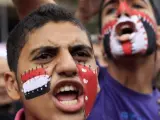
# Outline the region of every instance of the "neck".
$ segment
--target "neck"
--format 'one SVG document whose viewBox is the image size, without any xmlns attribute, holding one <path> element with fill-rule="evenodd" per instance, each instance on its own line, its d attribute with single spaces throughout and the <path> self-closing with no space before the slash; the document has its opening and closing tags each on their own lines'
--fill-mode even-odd
<svg viewBox="0 0 160 120">
<path fill-rule="evenodd" d="M 152 93 L 153 88 L 152 83 L 153 78 L 154 74 L 155 64 L 155 59 L 153 59 L 154 55 L 150 55 L 152 56 L 144 57 L 136 57 L 136 59 L 135 61 L 135 57 L 131 58 L 127 58 L 116 60 L 109 60 L 108 62 L 109 66 L 108 67 L 108 71 L 114 79 L 115 79 L 119 82 L 124 86 L 130 89 L 140 93 L 147 94 Z"/>
</svg>

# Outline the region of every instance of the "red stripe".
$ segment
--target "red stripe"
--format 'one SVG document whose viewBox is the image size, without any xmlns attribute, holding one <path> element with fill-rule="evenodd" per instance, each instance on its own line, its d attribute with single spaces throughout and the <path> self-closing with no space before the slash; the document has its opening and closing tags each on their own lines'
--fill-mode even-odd
<svg viewBox="0 0 160 120">
<path fill-rule="evenodd" d="M 116 24 L 117 20 L 116 19 L 108 22 L 107 21 L 107 25 L 106 23 L 102 29 L 102 35 L 103 35 L 107 32 L 109 28 L 114 28 L 112 27 Z"/>
<path fill-rule="evenodd" d="M 38 68 L 35 70 L 29 71 L 23 75 L 21 77 L 22 81 L 25 82 L 30 79 L 36 76 L 42 75 L 46 74 L 46 72 L 44 68 Z"/>
<path fill-rule="evenodd" d="M 131 42 L 124 42 L 126 43 L 122 43 L 123 51 L 125 55 L 131 55 L 132 53 L 132 46 Z"/>
<path fill-rule="evenodd" d="M 78 72 L 80 79 L 82 82 L 85 89 L 85 96 L 89 97 L 88 98 L 88 100 L 85 100 L 85 113 L 87 117 L 91 111 L 95 101 L 97 93 L 97 84 L 98 86 L 97 80 L 98 82 L 97 78 L 97 74 L 92 71 L 89 67 L 78 64 L 77 63 Z M 85 85 L 83 81 L 84 77 L 87 81 L 88 79 L 88 83 L 86 84 Z M 82 69 L 86 69 L 86 72 L 82 72 Z"/>
<path fill-rule="evenodd" d="M 139 15 L 143 18 L 145 18 L 153 25 L 155 30 L 156 30 L 157 26 L 155 22 L 151 19 L 152 18 L 143 12 L 138 11 L 136 10 L 132 10 L 131 15 Z"/>
</svg>

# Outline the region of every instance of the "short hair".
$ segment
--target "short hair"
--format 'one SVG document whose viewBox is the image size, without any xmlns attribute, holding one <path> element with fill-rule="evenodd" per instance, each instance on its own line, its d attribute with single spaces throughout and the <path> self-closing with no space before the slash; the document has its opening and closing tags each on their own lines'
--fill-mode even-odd
<svg viewBox="0 0 160 120">
<path fill-rule="evenodd" d="M 160 12 L 158 8 L 160 6 L 156 4 L 158 3 L 156 3 L 157 1 L 155 3 L 155 0 L 149 0 L 151 4 L 155 17 L 158 25 L 160 25 L 160 13 L 158 12 Z M 101 0 L 100 8 L 99 15 L 99 22 L 98 20 L 99 24 L 99 31 L 101 34 L 102 30 L 101 32 L 102 28 L 102 15 L 103 9 L 102 8 L 105 0 Z"/>
<path fill-rule="evenodd" d="M 72 13 L 68 12 L 68 10 L 57 5 L 51 4 L 46 4 L 35 10 L 27 16 L 21 21 L 18 24 L 11 32 L 8 39 L 7 44 L 7 53 L 8 63 L 10 70 L 15 72 L 16 74 L 17 72 L 17 66 L 20 54 L 22 49 L 26 43 L 27 41 L 27 37 L 28 33 L 32 31 L 34 28 L 34 30 L 39 28 L 51 21 L 56 22 L 71 22 L 82 30 L 85 31 L 89 39 L 89 40 L 91 44 L 91 39 L 89 34 L 88 32 L 78 19 L 76 19 Z M 92 47 L 92 44 L 91 45 Z"/>
</svg>

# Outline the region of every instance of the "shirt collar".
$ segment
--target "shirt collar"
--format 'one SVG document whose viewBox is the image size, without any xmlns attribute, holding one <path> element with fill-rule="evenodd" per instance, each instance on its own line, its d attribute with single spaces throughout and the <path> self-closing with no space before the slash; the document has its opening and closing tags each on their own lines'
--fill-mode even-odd
<svg viewBox="0 0 160 120">
<path fill-rule="evenodd" d="M 17 113 L 15 117 L 15 120 L 24 120 L 24 109 L 22 109 L 24 108 L 20 109 Z"/>
</svg>

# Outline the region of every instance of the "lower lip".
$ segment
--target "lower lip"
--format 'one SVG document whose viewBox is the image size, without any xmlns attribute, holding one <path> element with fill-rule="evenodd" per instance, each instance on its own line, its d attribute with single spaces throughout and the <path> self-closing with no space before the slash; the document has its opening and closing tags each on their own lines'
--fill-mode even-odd
<svg viewBox="0 0 160 120">
<path fill-rule="evenodd" d="M 67 112 L 74 112 L 78 111 L 82 109 L 84 105 L 84 96 L 82 95 L 78 97 L 77 102 L 78 100 L 77 104 L 71 105 L 67 105 L 60 103 L 60 101 L 56 98 L 53 96 L 53 100 L 55 104 L 56 107 L 62 111 Z"/>
</svg>

